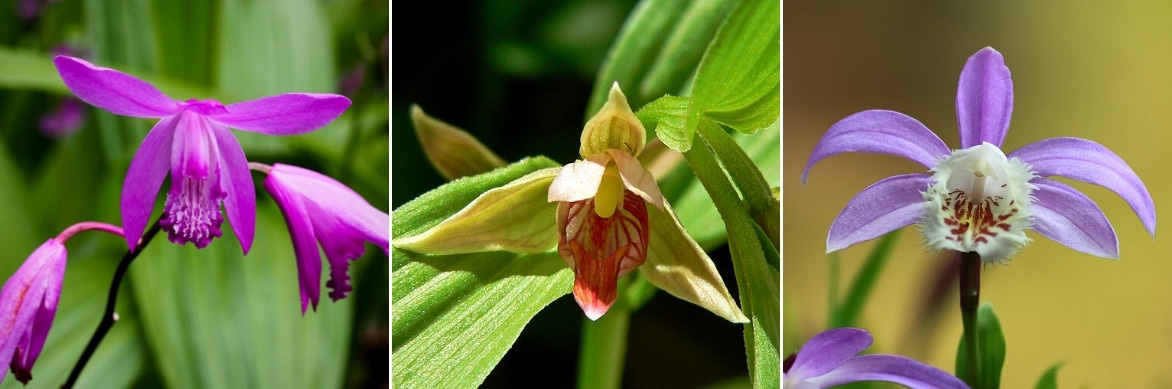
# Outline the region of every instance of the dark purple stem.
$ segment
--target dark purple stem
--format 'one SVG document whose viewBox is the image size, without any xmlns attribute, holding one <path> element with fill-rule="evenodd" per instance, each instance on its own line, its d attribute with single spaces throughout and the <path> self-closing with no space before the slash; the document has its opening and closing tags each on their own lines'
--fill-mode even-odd
<svg viewBox="0 0 1172 389">
<path fill-rule="evenodd" d="M 72 388 L 76 382 L 80 374 L 105 336 L 116 321 L 115 305 L 122 280 L 130 264 L 146 247 L 160 230 L 159 219 L 152 226 L 140 240 L 134 249 L 126 253 L 116 269 L 109 293 L 106 307 L 100 323 L 70 374 L 67 381 L 63 384 L 61 388 Z"/>
<path fill-rule="evenodd" d="M 970 387 L 980 388 L 980 379 L 977 340 L 976 318 L 979 301 L 981 261 L 979 254 L 975 252 L 966 252 L 961 254 L 961 263 L 959 275 L 960 306 L 962 315 L 963 335 L 965 344 L 966 362 Z"/>
</svg>

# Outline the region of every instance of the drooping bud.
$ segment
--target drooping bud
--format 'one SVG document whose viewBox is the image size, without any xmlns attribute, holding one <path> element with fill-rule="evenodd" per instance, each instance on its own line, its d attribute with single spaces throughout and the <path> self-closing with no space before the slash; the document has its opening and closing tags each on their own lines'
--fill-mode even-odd
<svg viewBox="0 0 1172 389">
<path fill-rule="evenodd" d="M 631 109 L 624 94 L 615 82 L 610 90 L 607 101 L 596 115 L 587 122 L 582 132 L 580 153 L 583 158 L 604 152 L 608 149 L 615 149 L 624 151 L 636 157 L 642 152 L 646 142 L 646 131 L 643 125 Z"/>
</svg>

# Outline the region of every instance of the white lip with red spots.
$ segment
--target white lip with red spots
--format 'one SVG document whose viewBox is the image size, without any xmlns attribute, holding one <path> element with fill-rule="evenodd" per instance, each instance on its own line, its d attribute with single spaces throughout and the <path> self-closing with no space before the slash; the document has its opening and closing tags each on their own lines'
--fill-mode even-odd
<svg viewBox="0 0 1172 389">
<path fill-rule="evenodd" d="M 985 263 L 1001 263 L 1029 241 L 1023 232 L 1030 227 L 1030 206 L 1033 201 L 1030 193 L 1037 188 L 1028 181 L 1035 177 L 1029 166 L 1017 159 L 1008 159 L 999 148 L 987 142 L 980 145 L 954 152 L 932 169 L 934 184 L 923 194 L 926 201 L 926 212 L 920 227 L 929 245 L 937 249 L 950 249 L 963 252 L 978 252 Z"/>
</svg>

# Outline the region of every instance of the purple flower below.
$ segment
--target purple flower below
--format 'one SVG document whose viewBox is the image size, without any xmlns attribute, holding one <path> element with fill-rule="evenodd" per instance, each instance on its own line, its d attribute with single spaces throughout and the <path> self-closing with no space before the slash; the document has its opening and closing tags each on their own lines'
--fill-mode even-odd
<svg viewBox="0 0 1172 389">
<path fill-rule="evenodd" d="M 846 151 L 886 154 L 905 157 L 931 170 L 931 174 L 917 173 L 893 176 L 873 184 L 854 197 L 833 222 L 827 238 L 827 252 L 836 251 L 917 222 L 928 244 L 935 248 L 978 253 L 986 263 L 1001 263 L 1029 241 L 1023 232 L 1029 229 L 1078 251 L 1102 257 L 1118 258 L 1119 249 L 1115 231 L 1095 202 L 1073 188 L 1047 177 L 1060 176 L 1106 187 L 1125 199 L 1153 238 L 1156 224 L 1154 203 L 1145 185 L 1119 156 L 1093 141 L 1075 138 L 1051 138 L 1032 143 L 1006 155 L 999 149 L 1008 131 L 1013 102 L 1012 78 L 999 51 L 986 47 L 969 58 L 960 74 L 956 105 L 962 150 L 950 151 L 943 141 L 917 120 L 895 111 L 871 110 L 854 114 L 833 125 L 816 145 L 802 174 L 803 184 L 815 162 Z"/>
<path fill-rule="evenodd" d="M 64 277 L 67 253 L 61 239 L 54 238 L 47 241 L 34 251 L 13 276 L 9 278 L 0 291 L 0 361 L 10 361 L 11 370 L 16 378 L 26 385 L 32 377 L 31 370 L 43 347 L 55 315 Z"/>
<path fill-rule="evenodd" d="M 220 226 L 224 219 L 220 210 L 221 202 L 245 253 L 250 249 L 255 229 L 255 197 L 252 180 L 242 148 L 228 127 L 271 135 L 293 135 L 308 132 L 324 126 L 341 114 L 350 104 L 350 100 L 340 95 L 326 94 L 291 93 L 226 105 L 214 100 L 173 100 L 148 83 L 115 70 L 96 66 L 83 60 L 59 55 L 54 61 L 65 85 L 83 101 L 112 113 L 126 116 L 161 119 L 147 135 L 131 163 L 125 179 L 121 199 L 121 210 L 126 242 L 132 249 L 147 227 L 157 193 L 169 171 L 171 178 L 171 187 L 166 200 L 161 224 L 172 242 L 183 244 L 191 241 L 199 248 L 205 247 L 213 238 L 221 236 Z"/>
<path fill-rule="evenodd" d="M 935 367 L 901 356 L 881 354 L 856 355 L 871 345 L 872 337 L 866 330 L 848 327 L 828 330 L 815 335 L 802 346 L 792 361 L 787 358 L 786 365 L 783 369 L 783 387 L 790 389 L 807 389 L 822 388 L 862 381 L 883 381 L 895 383 L 915 389 L 922 388 L 946 389 L 951 388 L 969 388 L 960 379 Z"/>
<path fill-rule="evenodd" d="M 389 215 L 373 207 L 358 194 L 334 179 L 310 170 L 288 165 L 274 164 L 264 182 L 264 188 L 272 195 L 285 217 L 297 258 L 302 309 L 303 314 L 311 304 L 315 310 L 320 294 L 321 258 L 318 245 L 322 247 L 330 264 L 330 279 L 326 284 L 331 290 L 329 296 L 335 301 L 345 297 L 351 289 L 348 273 L 349 262 L 365 253 L 365 243 L 370 242 L 383 249 L 385 255 L 389 253 Z"/>
</svg>

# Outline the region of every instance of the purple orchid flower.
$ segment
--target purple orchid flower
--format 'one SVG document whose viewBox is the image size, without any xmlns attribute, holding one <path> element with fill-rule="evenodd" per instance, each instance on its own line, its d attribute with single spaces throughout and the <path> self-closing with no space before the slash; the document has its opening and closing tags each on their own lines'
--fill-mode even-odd
<svg viewBox="0 0 1172 389">
<path fill-rule="evenodd" d="M 55 138 L 63 138 L 77 131 L 83 123 L 85 118 L 85 111 L 84 106 L 81 101 L 71 97 L 66 97 L 61 99 L 58 109 L 41 117 L 39 123 L 43 133 Z"/>
<path fill-rule="evenodd" d="M 350 100 L 341 95 L 297 93 L 284 94 L 227 105 L 214 100 L 173 100 L 148 83 L 115 70 L 96 66 L 83 60 L 59 55 L 54 61 L 66 86 L 83 101 L 113 113 L 126 116 L 161 119 L 147 135 L 131 163 L 125 179 L 121 199 L 121 212 L 127 245 L 132 249 L 145 230 L 158 192 L 166 175 L 170 170 L 171 186 L 160 223 L 172 242 L 182 244 L 193 242 L 197 248 L 204 248 L 213 238 L 221 236 L 220 226 L 223 221 L 220 209 L 222 203 L 245 254 L 250 250 L 255 228 L 255 192 L 243 150 L 228 128 L 274 135 L 293 135 L 308 132 L 324 126 L 341 114 L 350 104 Z"/>
<path fill-rule="evenodd" d="M 1106 187 L 1121 196 L 1135 212 L 1148 232 L 1154 237 L 1156 223 L 1154 203 L 1145 185 L 1120 157 L 1103 146 L 1088 140 L 1064 137 L 1041 140 L 1004 155 L 1000 148 L 1009 126 L 1013 100 L 1012 78 L 999 51 L 986 47 L 969 58 L 961 72 L 956 107 L 962 149 L 950 151 L 943 141 L 917 120 L 895 111 L 871 110 L 854 114 L 833 125 L 816 145 L 802 176 L 803 184 L 813 164 L 827 157 L 846 152 L 880 153 L 905 157 L 930 169 L 932 174 L 918 173 L 893 176 L 873 184 L 854 197 L 832 223 L 827 240 L 827 252 L 833 252 L 917 222 L 928 244 L 934 248 L 978 253 L 986 263 L 1002 263 L 1029 240 L 1023 232 L 1029 229 L 1078 251 L 1106 258 L 1118 258 L 1119 249 L 1115 231 L 1096 203 L 1072 187 L 1046 177 L 1061 176 Z"/>
<path fill-rule="evenodd" d="M 0 361 L 10 361 L 11 370 L 16 378 L 26 385 L 31 378 L 31 370 L 44 345 L 57 308 L 65 270 L 67 253 L 63 241 L 54 238 L 47 241 L 34 251 L 13 276 L 9 278 L 0 291 L 0 340 Z"/>
<path fill-rule="evenodd" d="M 331 278 L 326 285 L 332 289 L 329 296 L 335 301 L 345 297 L 352 289 L 349 283 L 348 269 L 350 261 L 363 255 L 365 251 L 365 242 L 371 242 L 383 249 L 384 254 L 389 254 L 389 215 L 373 207 L 354 191 L 333 179 L 313 171 L 289 165 L 275 164 L 271 167 L 253 163 L 253 168 L 269 173 L 263 186 L 273 197 L 285 217 L 297 257 L 302 309 L 302 314 L 311 305 L 316 309 L 320 293 L 321 258 L 318 248 L 319 242 L 325 252 L 331 268 Z"/>
<path fill-rule="evenodd" d="M 783 373 L 783 386 L 788 389 L 815 389 L 862 381 L 883 381 L 895 383 L 915 389 L 922 388 L 944 389 L 953 388 L 969 388 L 966 384 L 956 377 L 935 367 L 902 356 L 879 354 L 855 356 L 872 344 L 872 336 L 865 330 L 847 327 L 828 330 L 815 335 L 802 346 L 793 360 L 787 358 Z"/>
</svg>

